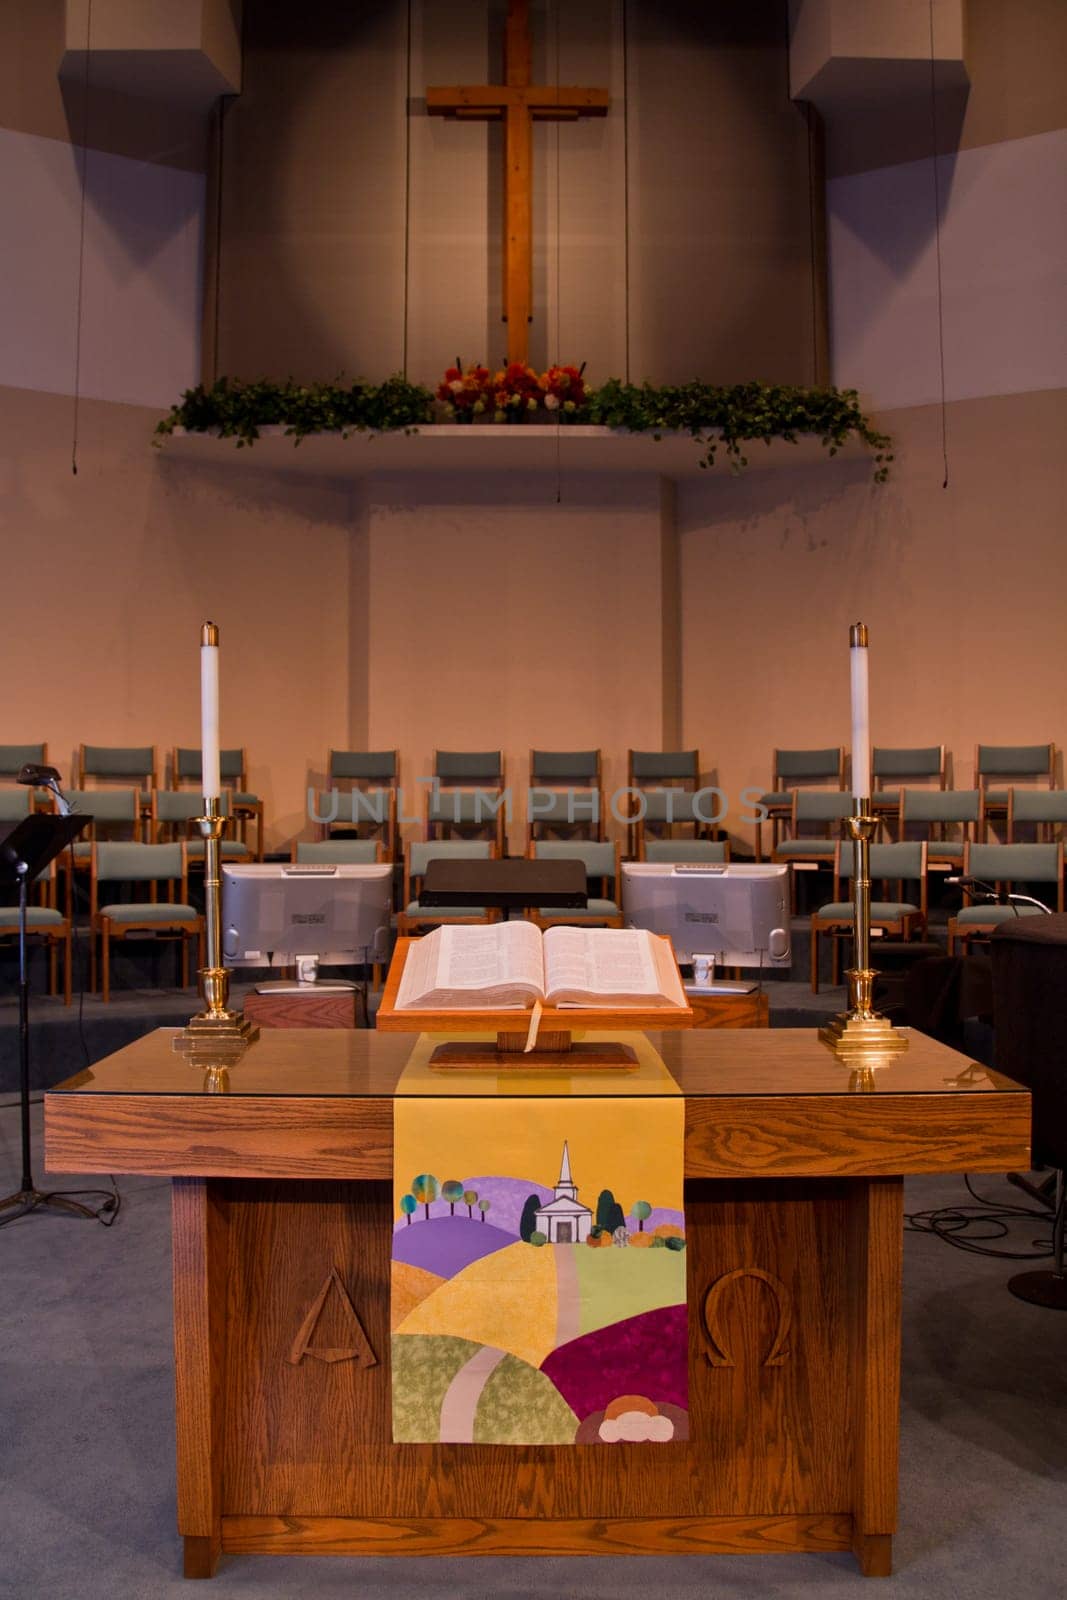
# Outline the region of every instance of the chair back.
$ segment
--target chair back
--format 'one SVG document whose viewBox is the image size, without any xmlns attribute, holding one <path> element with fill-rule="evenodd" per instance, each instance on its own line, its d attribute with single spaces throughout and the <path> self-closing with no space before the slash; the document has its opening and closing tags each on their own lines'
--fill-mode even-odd
<svg viewBox="0 0 1067 1600">
<path fill-rule="evenodd" d="M 530 783 L 599 785 L 601 774 L 601 753 L 599 749 L 579 751 L 548 751 L 530 749 Z"/>
<path fill-rule="evenodd" d="M 980 789 L 988 788 L 988 780 L 1018 777 L 1028 777 L 1047 780 L 1048 788 L 1054 786 L 1055 744 L 1050 744 L 997 746 L 980 744 L 976 747 L 975 773 Z"/>
<path fill-rule="evenodd" d="M 65 796 L 70 803 L 73 811 L 92 817 L 91 833 L 94 837 L 99 825 L 113 825 L 130 824 L 136 831 L 140 821 L 140 797 L 137 788 L 117 788 L 113 789 L 77 789 L 65 791 Z"/>
<path fill-rule="evenodd" d="M 199 748 L 175 747 L 172 754 L 171 777 L 172 788 L 176 789 L 185 784 L 200 784 L 202 780 L 202 753 Z M 245 786 L 246 756 L 244 748 L 235 747 L 220 751 L 220 775 L 222 783 L 239 790 Z"/>
<path fill-rule="evenodd" d="M 1067 790 L 1018 789 L 1013 786 L 1008 791 L 1008 843 L 1015 842 L 1013 836 L 1016 823 L 1031 824 L 1037 827 L 1045 825 L 1060 826 L 1067 824 Z"/>
<path fill-rule="evenodd" d="M 186 851 L 182 842 L 155 844 L 117 842 L 98 842 L 93 845 L 93 880 L 104 881 L 141 882 L 183 881 L 186 874 Z"/>
<path fill-rule="evenodd" d="M 14 785 L 0 787 L 0 823 L 18 822 L 30 814 L 32 802 L 32 789 L 28 786 Z"/>
<path fill-rule="evenodd" d="M 918 882 L 925 888 L 927 872 L 927 841 L 906 841 L 871 844 L 869 869 L 871 880 L 897 880 Z M 843 879 L 852 879 L 854 872 L 854 850 L 850 839 L 839 844 L 838 876 Z"/>
<path fill-rule="evenodd" d="M 15 778 L 25 764 L 45 765 L 48 761 L 46 742 L 39 744 L 8 744 L 0 745 L 0 778 Z"/>
<path fill-rule="evenodd" d="M 854 798 L 844 790 L 795 789 L 792 798 L 792 831 L 796 837 L 804 824 L 831 824 L 851 815 L 855 806 Z"/>
<path fill-rule="evenodd" d="M 944 789 L 946 780 L 945 745 L 924 747 L 874 747 L 872 753 L 872 767 L 874 788 L 888 788 L 904 779 L 930 778 L 938 780 L 938 787 Z"/>
<path fill-rule="evenodd" d="M 88 778 L 106 781 L 135 780 L 144 788 L 151 789 L 156 786 L 156 747 L 110 747 L 82 744 L 79 749 L 78 767 L 78 785 L 84 788 Z"/>
<path fill-rule="evenodd" d="M 977 824 L 981 817 L 981 794 L 979 790 L 950 790 L 916 789 L 906 787 L 901 789 L 901 827 L 910 823 L 929 824 L 953 824 L 965 826 Z"/>
<path fill-rule="evenodd" d="M 291 861 L 295 864 L 328 864 L 333 865 L 380 863 L 382 856 L 382 849 L 380 840 L 362 839 L 335 839 L 315 842 L 294 841 L 291 848 Z"/>
<path fill-rule="evenodd" d="M 398 772 L 398 754 L 396 750 L 378 751 L 348 751 L 331 749 L 328 756 L 327 773 L 330 782 L 349 781 L 356 783 L 395 783 Z"/>
<path fill-rule="evenodd" d="M 1062 903 L 1064 865 L 1063 844 L 988 844 L 968 842 L 964 854 L 964 873 L 990 883 L 1059 883 L 1059 897 Z"/>
<path fill-rule="evenodd" d="M 493 859 L 496 853 L 494 844 L 488 840 L 447 840 L 414 841 L 408 846 L 407 857 L 408 878 L 422 878 L 430 861 L 439 858 L 476 860 Z"/>
<path fill-rule="evenodd" d="M 600 878 L 617 884 L 620 870 L 618 844 L 611 841 L 575 840 L 535 840 L 530 842 L 529 853 L 532 859 L 577 859 L 583 862 L 587 878 Z"/>
<path fill-rule="evenodd" d="M 698 787 L 700 779 L 700 758 L 698 750 L 680 751 L 645 751 L 630 749 L 628 753 L 628 774 L 631 787 L 658 783 L 669 780 Z"/>
<path fill-rule="evenodd" d="M 773 761 L 774 788 L 778 789 L 779 784 L 790 787 L 797 783 L 836 782 L 838 788 L 843 787 L 845 765 L 844 748 L 840 746 L 806 750 L 775 750 Z"/>
<path fill-rule="evenodd" d="M 725 840 L 714 841 L 703 839 L 649 839 L 642 834 L 639 844 L 639 860 L 655 863 L 694 863 L 698 864 L 715 863 L 725 863 L 729 861 L 729 842 Z"/>
<path fill-rule="evenodd" d="M 436 750 L 434 754 L 434 774 L 441 783 L 450 785 L 473 782 L 497 785 L 502 783 L 504 768 L 502 750 L 473 752 Z"/>
<path fill-rule="evenodd" d="M 203 797 L 195 791 L 155 790 L 152 797 L 152 821 L 158 824 L 186 824 L 203 814 Z M 225 792 L 220 796 L 219 809 L 221 816 L 228 817 L 230 813 L 229 794 Z"/>
</svg>

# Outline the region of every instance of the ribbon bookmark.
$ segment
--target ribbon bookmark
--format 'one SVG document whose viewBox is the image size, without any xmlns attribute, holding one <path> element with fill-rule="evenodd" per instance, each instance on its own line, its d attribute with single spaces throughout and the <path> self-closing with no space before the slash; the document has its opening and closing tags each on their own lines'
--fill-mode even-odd
<svg viewBox="0 0 1067 1600">
<path fill-rule="evenodd" d="M 536 1000 L 531 1013 L 525 1046 L 522 1053 L 530 1053 L 535 1049 L 543 1008 L 541 1001 Z"/>
</svg>

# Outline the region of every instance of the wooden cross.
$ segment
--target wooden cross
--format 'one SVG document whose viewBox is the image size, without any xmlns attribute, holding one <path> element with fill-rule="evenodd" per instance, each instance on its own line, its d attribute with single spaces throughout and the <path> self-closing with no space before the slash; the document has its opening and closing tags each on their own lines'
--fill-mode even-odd
<svg viewBox="0 0 1067 1600">
<path fill-rule="evenodd" d="M 532 316 L 532 120 L 575 120 L 581 116 L 604 116 L 609 106 L 608 89 L 531 85 L 532 50 L 529 23 L 529 0 L 508 0 L 504 53 L 504 84 L 429 88 L 426 92 L 427 112 L 463 120 L 505 120 L 505 177 L 503 307 L 508 329 L 508 361 L 526 364 L 528 353 L 528 325 Z"/>
</svg>

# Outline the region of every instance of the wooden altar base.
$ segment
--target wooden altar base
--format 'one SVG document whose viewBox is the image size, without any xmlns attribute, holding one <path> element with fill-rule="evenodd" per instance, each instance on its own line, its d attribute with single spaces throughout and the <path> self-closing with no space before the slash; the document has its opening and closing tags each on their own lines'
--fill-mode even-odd
<svg viewBox="0 0 1067 1600">
<path fill-rule="evenodd" d="M 215 1095 L 172 1050 L 167 1031 L 140 1040 L 46 1096 L 47 1165 L 60 1171 L 164 1173 L 172 1176 L 178 1519 L 188 1576 L 210 1577 L 222 1552 L 385 1554 L 599 1554 L 852 1549 L 864 1573 L 887 1575 L 896 1520 L 902 1257 L 902 1173 L 1025 1169 L 1029 1161 L 1030 1100 L 1024 1089 L 921 1037 L 862 1094 L 809 1031 L 743 1030 L 660 1034 L 654 1042 L 685 1095 L 686 1250 L 689 1302 L 689 1437 L 664 1443 L 557 1446 L 390 1443 L 390 1255 L 393 1226 L 392 1099 L 411 1045 L 399 1037 L 350 1030 L 265 1033 L 232 1073 L 231 1094 Z"/>
<path fill-rule="evenodd" d="M 854 1549 L 865 1573 L 887 1573 L 895 1517 L 902 1235 L 901 1179 L 690 1183 L 686 1194 L 690 1312 L 690 1439 L 657 1446 L 562 1446 L 394 1445 L 390 1443 L 389 1279 L 392 1212 L 390 1185 L 179 1179 L 174 1183 L 174 1250 L 180 1506 L 187 1576 L 209 1576 L 221 1551 L 389 1554 L 567 1554 Z M 334 1265 L 343 1275 L 347 1298 L 329 1294 L 296 1362 L 292 1345 Z"/>
</svg>

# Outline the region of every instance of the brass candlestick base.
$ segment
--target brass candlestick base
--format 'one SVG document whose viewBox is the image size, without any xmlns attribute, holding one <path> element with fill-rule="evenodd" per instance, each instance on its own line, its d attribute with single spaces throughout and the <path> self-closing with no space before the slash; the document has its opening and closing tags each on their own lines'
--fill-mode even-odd
<svg viewBox="0 0 1067 1600">
<path fill-rule="evenodd" d="M 888 1019 L 872 1009 L 872 994 L 876 973 L 870 964 L 870 844 L 878 823 L 871 813 L 869 800 L 858 800 L 857 815 L 846 819 L 854 850 L 853 892 L 855 965 L 848 970 L 849 1008 L 819 1030 L 819 1038 L 844 1064 L 855 1070 L 865 1071 L 889 1064 L 893 1058 L 908 1047 L 908 1038 L 894 1027 Z"/>
<path fill-rule="evenodd" d="M 229 974 L 221 962 L 220 843 L 224 824 L 217 799 L 205 799 L 205 815 L 195 820 L 205 842 L 205 923 L 207 964 L 199 973 L 205 1010 L 193 1016 L 172 1042 L 174 1050 L 190 1059 L 211 1057 L 217 1060 L 243 1050 L 259 1036 L 259 1027 L 228 1007 Z"/>
</svg>

